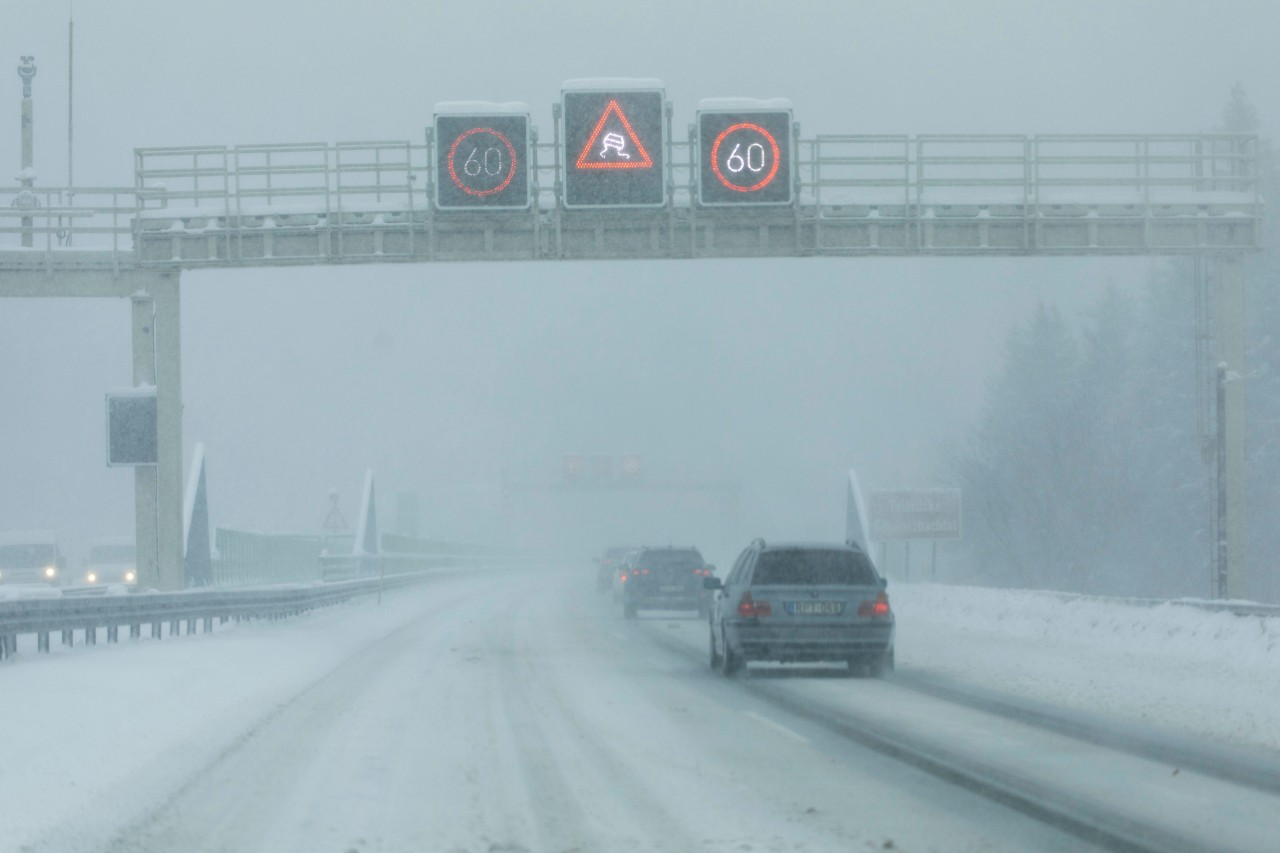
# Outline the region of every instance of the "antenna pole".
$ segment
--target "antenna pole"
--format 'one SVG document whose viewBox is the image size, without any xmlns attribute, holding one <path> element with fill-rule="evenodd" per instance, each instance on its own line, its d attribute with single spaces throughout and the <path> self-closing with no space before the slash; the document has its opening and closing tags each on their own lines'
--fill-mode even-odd
<svg viewBox="0 0 1280 853">
<path fill-rule="evenodd" d="M 67 128 L 68 137 L 67 152 L 67 161 L 68 175 L 67 180 L 68 188 L 74 186 L 73 173 L 73 71 L 74 65 L 73 61 L 74 53 L 73 22 L 73 4 L 72 4 L 68 22 L 68 105 Z"/>
</svg>

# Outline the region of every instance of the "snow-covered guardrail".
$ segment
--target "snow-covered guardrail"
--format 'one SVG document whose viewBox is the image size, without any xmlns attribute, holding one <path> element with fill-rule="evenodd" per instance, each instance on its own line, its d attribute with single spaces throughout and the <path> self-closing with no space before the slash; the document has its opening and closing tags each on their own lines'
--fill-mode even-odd
<svg viewBox="0 0 1280 853">
<path fill-rule="evenodd" d="M 214 620 L 279 619 L 377 592 L 381 589 L 417 583 L 438 572 L 426 571 L 324 583 L 238 590 L 192 590 L 177 592 L 148 592 L 119 595 L 38 597 L 0 600 L 0 661 L 17 653 L 17 636 L 36 634 L 38 651 L 49 652 L 51 635 L 60 634 L 63 644 L 72 644 L 78 631 L 86 644 L 96 644 L 99 630 L 106 630 L 107 642 L 116 642 L 121 628 L 127 628 L 130 637 L 139 638 L 147 625 L 153 638 L 162 638 L 164 625 L 168 623 L 170 637 L 181 633 L 184 623 L 188 634 L 195 633 L 199 625 L 206 633 L 213 630 Z"/>
</svg>

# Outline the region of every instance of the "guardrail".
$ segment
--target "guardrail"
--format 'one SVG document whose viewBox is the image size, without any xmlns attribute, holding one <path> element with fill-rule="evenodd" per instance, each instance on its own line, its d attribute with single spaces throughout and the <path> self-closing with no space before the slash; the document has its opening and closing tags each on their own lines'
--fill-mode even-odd
<svg viewBox="0 0 1280 853">
<path fill-rule="evenodd" d="M 418 583 L 438 573 L 433 570 L 327 583 L 242 590 L 200 590 L 136 593 L 118 596 L 69 596 L 0 601 L 0 661 L 17 653 L 17 636 L 36 634 L 38 652 L 49 652 L 51 635 L 60 635 L 63 645 L 72 645 L 78 632 L 88 646 L 96 644 L 99 630 L 105 630 L 107 642 L 118 642 L 120 629 L 127 629 L 131 638 L 141 637 L 144 626 L 149 626 L 152 639 L 164 637 L 164 626 L 169 625 L 169 637 L 184 633 L 211 632 L 216 622 L 285 618 L 359 597 L 378 594 L 381 590 Z"/>
</svg>

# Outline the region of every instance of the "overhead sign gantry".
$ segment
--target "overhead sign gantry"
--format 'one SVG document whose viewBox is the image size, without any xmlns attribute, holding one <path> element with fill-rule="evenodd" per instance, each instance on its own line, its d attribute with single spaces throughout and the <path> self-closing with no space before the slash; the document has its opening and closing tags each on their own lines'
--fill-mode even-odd
<svg viewBox="0 0 1280 853">
<path fill-rule="evenodd" d="M 661 81 L 595 79 L 566 82 L 555 106 L 557 140 L 539 145 L 527 108 L 483 103 L 438 110 L 425 145 L 403 141 L 143 148 L 134 151 L 134 186 L 0 188 L 0 236 L 43 251 L 0 252 L 0 296 L 108 296 L 134 299 L 135 383 L 157 386 L 157 464 L 135 468 L 141 520 L 145 495 L 160 507 L 158 531 L 139 527 L 138 541 L 159 540 L 160 563 L 171 585 L 181 557 L 179 274 L 184 269 L 304 264 L 738 257 L 1203 255 L 1215 259 L 1221 361 L 1244 367 L 1242 256 L 1263 246 L 1258 137 L 1238 134 L 1130 135 L 825 135 L 802 140 L 787 102 L 704 100 L 686 139 L 671 138 L 672 111 Z M 1228 383 L 1223 391 L 1227 594 L 1244 595 L 1243 383 Z"/>
</svg>

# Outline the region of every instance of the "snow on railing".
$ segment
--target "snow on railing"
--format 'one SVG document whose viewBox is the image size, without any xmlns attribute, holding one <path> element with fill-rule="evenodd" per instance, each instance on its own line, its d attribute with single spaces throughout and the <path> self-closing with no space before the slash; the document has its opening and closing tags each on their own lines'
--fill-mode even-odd
<svg viewBox="0 0 1280 853">
<path fill-rule="evenodd" d="M 220 624 L 233 620 L 280 619 L 343 602 L 357 597 L 377 594 L 384 587 L 406 586 L 433 577 L 435 571 L 420 571 L 379 578 L 363 578 L 327 583 L 302 584 L 243 590 L 192 590 L 177 592 L 139 592 L 116 595 L 79 596 L 75 595 L 20 597 L 0 600 L 0 660 L 17 653 L 17 636 L 35 634 L 37 651 L 49 652 L 51 635 L 60 635 L 64 645 L 73 645 L 77 633 L 87 645 L 96 644 L 99 630 L 105 630 L 108 643 L 118 641 L 120 628 L 128 628 L 130 638 L 141 638 L 143 626 L 149 626 L 151 638 L 162 638 L 167 623 L 169 636 L 194 633 L 200 625 L 206 633 L 213 631 L 215 620 Z"/>
</svg>

